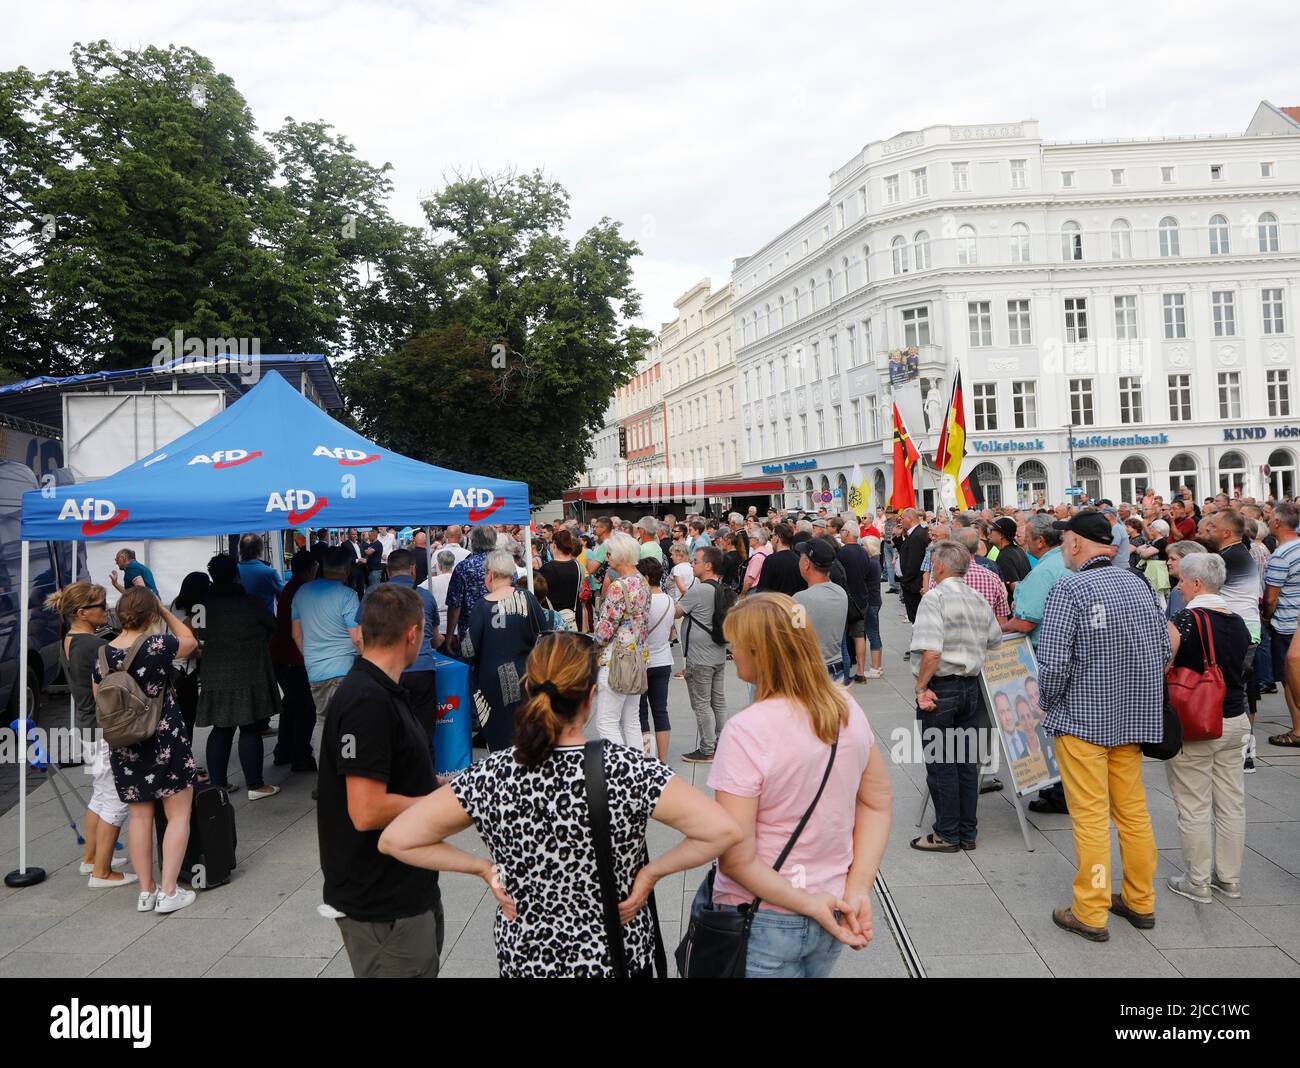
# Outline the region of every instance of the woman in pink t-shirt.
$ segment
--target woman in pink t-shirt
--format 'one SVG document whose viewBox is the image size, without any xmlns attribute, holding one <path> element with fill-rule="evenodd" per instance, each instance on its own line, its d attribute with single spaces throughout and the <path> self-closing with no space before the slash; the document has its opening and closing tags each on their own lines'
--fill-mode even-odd
<svg viewBox="0 0 1300 1068">
<path fill-rule="evenodd" d="M 729 613 L 724 627 L 740 678 L 755 687 L 755 702 L 731 718 L 719 740 L 708 782 L 721 806 L 740 824 L 745 839 L 722 855 L 712 894 L 715 907 L 734 908 L 762 899 L 751 928 L 746 967 L 746 977 L 824 977 L 830 974 L 842 945 L 863 949 L 872 937 L 871 892 L 889 832 L 892 794 L 886 767 L 861 708 L 825 671 L 814 631 L 792 597 L 762 592 L 748 596 Z M 825 779 L 825 785 L 807 822 L 778 871 L 773 868 Z"/>
</svg>

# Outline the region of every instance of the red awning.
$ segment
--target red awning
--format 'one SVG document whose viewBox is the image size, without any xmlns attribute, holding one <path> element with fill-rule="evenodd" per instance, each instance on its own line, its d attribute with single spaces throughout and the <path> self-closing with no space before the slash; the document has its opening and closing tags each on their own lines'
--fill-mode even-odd
<svg viewBox="0 0 1300 1068">
<path fill-rule="evenodd" d="M 780 478 L 733 479 L 705 480 L 701 483 L 692 481 L 657 483 L 647 485 L 623 484 L 609 486 L 576 488 L 565 492 L 562 499 L 567 503 L 655 503 L 685 501 L 706 497 L 760 496 L 783 492 L 784 484 Z"/>
</svg>

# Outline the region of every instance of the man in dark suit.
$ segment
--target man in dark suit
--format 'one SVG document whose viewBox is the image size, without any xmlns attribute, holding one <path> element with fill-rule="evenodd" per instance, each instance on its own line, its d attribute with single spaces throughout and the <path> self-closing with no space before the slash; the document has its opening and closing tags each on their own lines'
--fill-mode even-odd
<svg viewBox="0 0 1300 1068">
<path fill-rule="evenodd" d="M 928 531 L 916 510 L 908 508 L 901 513 L 895 543 L 898 549 L 901 595 L 909 622 L 914 622 L 922 594 L 922 565 L 930 539 Z"/>
</svg>

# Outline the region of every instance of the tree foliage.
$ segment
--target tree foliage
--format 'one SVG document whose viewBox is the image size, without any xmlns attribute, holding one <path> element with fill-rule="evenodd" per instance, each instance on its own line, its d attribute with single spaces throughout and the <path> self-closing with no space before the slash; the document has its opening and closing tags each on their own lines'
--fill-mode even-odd
<svg viewBox="0 0 1300 1068">
<path fill-rule="evenodd" d="M 630 268 L 638 249 L 607 217 L 571 241 L 568 193 L 539 172 L 454 177 L 424 205 L 427 229 L 400 224 L 389 215 L 390 166 L 369 164 L 325 122 L 289 119 L 261 136 L 243 95 L 206 57 L 184 47 L 120 50 L 103 41 L 73 47 L 69 68 L 38 75 L 22 68 L 0 73 L 0 380 L 149 364 L 159 337 L 255 339 L 262 352 L 321 352 L 337 359 L 351 422 L 388 447 L 447 467 L 529 481 L 535 501 L 553 498 L 576 481 L 614 389 L 630 379 L 649 333 L 629 325 L 641 311 Z"/>
</svg>

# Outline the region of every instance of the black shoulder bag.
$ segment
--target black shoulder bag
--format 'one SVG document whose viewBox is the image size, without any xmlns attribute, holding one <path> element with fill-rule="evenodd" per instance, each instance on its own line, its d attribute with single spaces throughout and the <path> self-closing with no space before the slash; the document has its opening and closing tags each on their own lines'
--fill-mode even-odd
<svg viewBox="0 0 1300 1068">
<path fill-rule="evenodd" d="M 615 978 L 629 978 L 623 928 L 618 909 L 621 899 L 614 876 L 611 832 L 603 760 L 605 741 L 593 740 L 584 745 L 584 772 L 588 805 L 599 880 L 603 919 Z M 662 941 L 655 899 L 652 890 L 648 902 L 654 939 L 654 963 L 656 975 L 660 978 L 667 977 L 666 953 Z M 648 862 L 648 848 L 643 854 L 642 865 Z"/>
<path fill-rule="evenodd" d="M 717 868 L 715 864 L 700 886 L 693 901 L 688 929 L 675 954 L 680 976 L 684 978 L 744 978 L 746 973 L 747 947 L 753 919 L 760 905 L 760 897 L 734 911 L 718 909 L 712 903 Z M 821 798 L 833 767 L 839 741 L 832 745 L 829 759 L 817 792 L 773 866 L 778 872 L 795 845 Z"/>
</svg>

